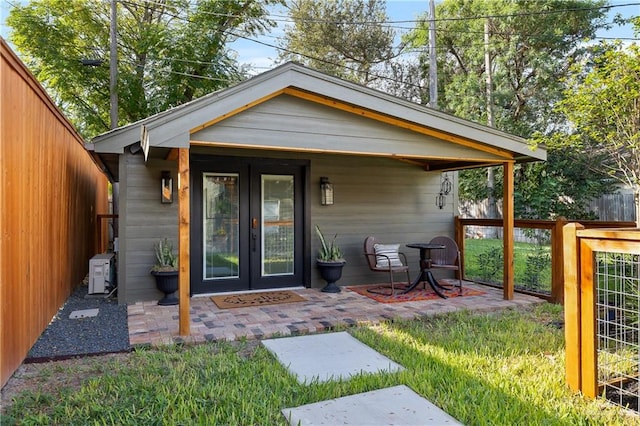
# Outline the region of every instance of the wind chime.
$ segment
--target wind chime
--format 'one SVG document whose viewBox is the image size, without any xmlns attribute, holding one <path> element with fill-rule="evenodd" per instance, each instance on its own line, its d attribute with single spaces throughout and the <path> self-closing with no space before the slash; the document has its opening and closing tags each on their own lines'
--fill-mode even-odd
<svg viewBox="0 0 640 426">
<path fill-rule="evenodd" d="M 446 196 L 451 192 L 452 188 L 452 184 L 450 180 L 447 171 L 441 177 L 441 186 L 439 194 L 436 197 L 436 205 L 440 208 L 438 209 L 442 209 L 446 203 Z"/>
</svg>

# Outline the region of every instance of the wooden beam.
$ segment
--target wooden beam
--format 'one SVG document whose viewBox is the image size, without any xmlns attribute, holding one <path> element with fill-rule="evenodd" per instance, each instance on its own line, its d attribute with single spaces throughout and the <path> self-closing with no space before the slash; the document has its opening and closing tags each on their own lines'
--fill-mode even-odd
<svg viewBox="0 0 640 426">
<path fill-rule="evenodd" d="M 503 196 L 503 240 L 504 262 L 503 291 L 503 298 L 506 300 L 512 300 L 514 297 L 514 162 L 503 162 L 504 172 L 504 178 L 503 185 L 504 189 Z"/>
<path fill-rule="evenodd" d="M 190 229 L 190 194 L 189 148 L 180 148 L 178 151 L 178 185 L 179 219 L 179 310 L 179 335 L 186 336 L 190 335 L 190 255 L 189 251 Z"/>
<path fill-rule="evenodd" d="M 386 158 L 390 158 L 407 163 L 415 165 L 426 171 L 452 171 L 470 168 L 486 167 L 492 165 L 501 165 L 503 162 L 484 162 L 487 160 L 480 160 L 472 158 L 456 157 L 454 163 L 450 157 L 446 157 L 400 154 L 389 152 L 367 152 L 339 149 L 325 149 L 256 144 L 218 141 L 205 141 L 190 139 L 190 146 L 200 146 L 224 148 L 249 149 L 254 149 L 274 151 L 282 151 L 321 154 L 332 154 L 353 155 Z M 433 161 L 438 162 L 434 165 L 424 161 Z"/>
<path fill-rule="evenodd" d="M 564 284 L 564 310 L 565 350 L 565 371 L 566 381 L 570 389 L 577 392 L 581 390 L 581 305 L 579 273 L 580 267 L 580 253 L 578 247 L 577 230 L 585 228 L 581 225 L 576 223 L 569 223 L 563 227 L 562 235 L 564 252 Z"/>
<path fill-rule="evenodd" d="M 165 159 L 171 161 L 177 161 L 178 159 L 178 148 L 172 148 L 168 153 Z"/>
</svg>

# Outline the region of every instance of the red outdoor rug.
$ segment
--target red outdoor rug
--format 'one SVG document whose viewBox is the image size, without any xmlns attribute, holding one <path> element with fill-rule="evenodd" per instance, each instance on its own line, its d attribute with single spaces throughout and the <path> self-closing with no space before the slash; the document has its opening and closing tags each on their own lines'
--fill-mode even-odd
<svg viewBox="0 0 640 426">
<path fill-rule="evenodd" d="M 425 290 L 422 285 L 406 294 L 396 294 L 396 295 L 372 293 L 367 290 L 372 289 L 376 289 L 380 292 L 391 293 L 390 288 L 381 288 L 381 284 L 366 285 L 347 287 L 348 290 L 370 298 L 381 303 L 395 303 L 416 301 L 433 300 L 435 299 L 446 300 L 441 298 L 427 285 Z M 449 298 L 469 296 L 477 296 L 486 294 L 482 291 L 464 287 L 461 295 L 457 287 L 442 292 Z M 399 286 L 396 286 L 396 291 Z"/>
</svg>

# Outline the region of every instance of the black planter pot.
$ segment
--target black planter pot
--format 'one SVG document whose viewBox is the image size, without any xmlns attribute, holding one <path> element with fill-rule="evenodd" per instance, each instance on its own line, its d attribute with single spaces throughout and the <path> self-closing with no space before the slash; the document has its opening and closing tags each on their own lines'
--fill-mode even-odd
<svg viewBox="0 0 640 426">
<path fill-rule="evenodd" d="M 325 261 L 317 260 L 317 265 L 319 272 L 321 276 L 328 284 L 321 290 L 322 292 L 337 293 L 341 292 L 341 289 L 334 283 L 341 278 L 342 273 L 342 269 L 345 263 L 344 261 L 340 262 L 329 262 Z"/>
<path fill-rule="evenodd" d="M 179 302 L 177 295 L 178 287 L 178 271 L 152 271 L 151 274 L 155 276 L 157 289 L 165 294 L 165 295 L 162 299 L 158 301 L 158 305 L 168 306 L 178 304 Z"/>
</svg>

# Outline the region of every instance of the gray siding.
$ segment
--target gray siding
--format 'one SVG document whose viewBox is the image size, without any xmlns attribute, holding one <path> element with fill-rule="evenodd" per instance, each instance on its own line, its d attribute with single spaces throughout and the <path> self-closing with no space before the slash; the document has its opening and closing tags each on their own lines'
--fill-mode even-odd
<svg viewBox="0 0 640 426">
<path fill-rule="evenodd" d="M 277 147 L 295 150 L 328 151 L 348 153 L 353 152 L 374 155 L 388 154 L 445 159 L 453 159 L 501 160 L 497 156 L 401 128 L 318 104 L 289 96 L 282 95 L 214 125 L 192 134 L 192 141 L 245 145 L 251 147 Z"/>
<path fill-rule="evenodd" d="M 340 155 L 278 153 L 250 150 L 227 150 L 196 147 L 192 152 L 241 156 L 303 158 L 311 161 L 310 207 L 312 228 L 318 224 L 328 237 L 338 233 L 338 242 L 344 252 L 347 262 L 339 285 L 385 282 L 385 274 L 372 273 L 368 270 L 362 250 L 363 241 L 367 235 L 374 235 L 384 242 L 401 244 L 410 261 L 413 277 L 417 273 L 418 251 L 404 247 L 405 243 L 430 240 L 434 236 L 442 234 L 453 235 L 454 196 L 449 195 L 444 209 L 439 209 L 434 202 L 440 187 L 440 173 L 426 172 L 419 168 L 393 159 Z M 161 170 L 171 170 L 174 177 L 174 187 L 177 181 L 174 162 L 152 159 L 145 165 L 141 157 L 127 154 L 124 162 L 126 166 L 121 187 L 120 253 L 120 301 L 129 303 L 140 300 L 155 300 L 161 296 L 149 271 L 154 262 L 153 245 L 165 236 L 177 242 L 177 200 L 171 205 L 162 205 L 159 200 L 159 179 Z M 335 188 L 335 204 L 331 206 L 320 206 L 319 180 L 321 176 L 328 176 Z M 325 284 L 318 276 L 315 266 L 315 257 L 320 243 L 315 234 L 311 229 L 312 257 L 306 260 L 312 272 L 311 281 L 312 287 L 319 288 Z"/>
<path fill-rule="evenodd" d="M 150 274 L 150 269 L 155 264 L 154 246 L 159 240 L 165 237 L 172 241 L 177 252 L 178 221 L 177 180 L 176 162 L 150 159 L 145 163 L 142 154 L 134 155 L 127 153 L 121 156 L 120 173 L 121 190 L 119 197 L 120 202 L 119 239 L 120 252 L 118 257 L 119 267 L 118 285 L 119 301 L 128 303 L 141 300 L 152 300 L 161 298 L 161 293 L 156 290 L 154 278 Z M 171 170 L 174 187 L 174 204 L 164 204 L 160 203 L 160 177 L 163 170 Z"/>
<path fill-rule="evenodd" d="M 396 160 L 336 155 L 312 156 L 311 177 L 311 202 L 312 226 L 319 225 L 326 236 L 338 234 L 337 241 L 343 250 L 347 262 L 339 285 L 346 285 L 384 282 L 387 275 L 369 272 L 363 252 L 363 241 L 369 235 L 374 235 L 384 243 L 399 243 L 409 260 L 413 278 L 418 270 L 418 251 L 404 247 L 406 243 L 426 241 L 437 235 L 453 235 L 454 197 L 450 194 L 444 209 L 439 209 L 434 203 L 440 188 L 440 173 L 426 172 L 419 168 Z M 319 176 L 327 176 L 334 185 L 335 204 L 331 206 L 320 206 Z M 313 267 L 312 286 L 317 288 L 324 284 Z M 319 242 L 312 233 L 312 254 L 317 253 Z M 316 259 L 310 259 L 312 267 Z"/>
</svg>

